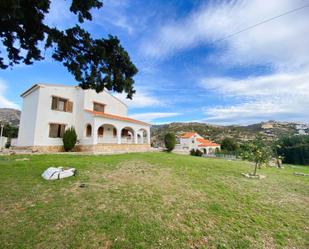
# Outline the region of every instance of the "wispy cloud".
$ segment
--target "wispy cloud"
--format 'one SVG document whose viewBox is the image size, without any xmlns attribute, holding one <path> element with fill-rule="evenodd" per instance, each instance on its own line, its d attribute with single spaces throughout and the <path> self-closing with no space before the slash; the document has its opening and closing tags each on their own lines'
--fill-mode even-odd
<svg viewBox="0 0 309 249">
<path fill-rule="evenodd" d="M 105 26 L 107 22 L 108 24 L 124 30 L 128 32 L 130 35 L 134 30 L 134 28 L 133 21 L 128 14 L 129 1 L 127 0 L 121 0 L 123 1 L 117 0 L 118 1 L 112 0 L 105 0 L 104 3 L 104 7 L 99 10 L 93 10 L 93 22 L 98 25 L 101 26 Z"/>
<path fill-rule="evenodd" d="M 140 108 L 151 107 L 155 107 L 164 106 L 164 101 L 157 98 L 158 97 L 153 96 L 147 91 L 140 89 L 139 89 L 133 97 L 133 99 L 131 100 L 126 98 L 126 94 L 119 94 L 117 93 L 113 94 L 113 95 L 121 100 L 129 106 L 129 108 L 135 109 Z"/>
<path fill-rule="evenodd" d="M 242 100 L 240 104 L 225 106 L 217 106 L 203 109 L 206 116 L 206 121 L 225 123 L 250 123 L 268 119 L 309 121 L 309 90 L 309 73 L 295 73 L 291 74 L 283 73 L 279 73 L 268 76 L 251 77 L 246 79 L 218 78 L 202 79 L 200 84 L 203 88 L 231 98 L 238 98 Z"/>
<path fill-rule="evenodd" d="M 13 102 L 9 100 L 5 97 L 5 93 L 7 88 L 7 84 L 4 80 L 0 79 L 0 108 L 9 108 L 20 109 L 18 105 Z"/>
<path fill-rule="evenodd" d="M 145 113 L 142 113 L 130 115 L 130 117 L 141 120 L 148 122 L 150 122 L 155 121 L 155 120 L 164 118 L 173 117 L 180 115 L 180 113 L 172 112 L 149 112 Z"/>
<path fill-rule="evenodd" d="M 298 67 L 304 64 L 309 64 L 309 59 L 307 55 L 309 51 L 309 37 L 307 33 L 309 20 L 308 9 L 303 10 L 259 26 L 218 43 L 214 42 L 233 33 L 267 19 L 308 3 L 308 1 L 300 0 L 291 1 L 287 0 L 266 2 L 258 0 L 250 1 L 211 1 L 182 19 L 170 20 L 153 32 L 153 36 L 146 38 L 141 47 L 141 51 L 147 56 L 155 58 L 163 58 L 185 50 L 188 50 L 201 45 L 211 45 L 221 48 L 220 53 L 216 55 L 215 60 L 230 64 L 241 64 L 248 63 L 253 64 L 260 63 L 265 64 L 269 63 L 277 67 Z"/>
</svg>

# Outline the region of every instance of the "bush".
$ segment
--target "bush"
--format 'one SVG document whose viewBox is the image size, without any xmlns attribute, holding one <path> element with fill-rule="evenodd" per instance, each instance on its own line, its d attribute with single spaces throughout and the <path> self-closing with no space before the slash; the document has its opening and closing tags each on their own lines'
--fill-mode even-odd
<svg viewBox="0 0 309 249">
<path fill-rule="evenodd" d="M 202 153 L 201 151 L 197 149 L 195 152 L 195 156 L 197 156 L 201 157 L 203 155 L 203 151 Z"/>
<path fill-rule="evenodd" d="M 11 142 L 9 141 L 7 141 L 5 145 L 5 148 L 8 149 L 11 147 Z"/>
<path fill-rule="evenodd" d="M 195 156 L 195 149 L 191 149 L 190 151 L 190 155 L 193 156 Z"/>
<path fill-rule="evenodd" d="M 196 149 L 191 149 L 190 151 L 190 155 L 193 156 L 197 156 L 201 157 L 203 154 L 203 152 L 197 149 L 195 150 Z"/>
<path fill-rule="evenodd" d="M 65 131 L 63 137 L 63 144 L 65 151 L 70 151 L 74 148 L 77 141 L 77 135 L 75 130 L 74 127 L 71 127 Z"/>
<path fill-rule="evenodd" d="M 225 138 L 224 138 L 221 143 L 221 148 L 223 151 L 230 152 L 235 152 L 237 151 L 239 147 L 237 143 L 231 138 L 227 138 L 229 137 Z"/>
<path fill-rule="evenodd" d="M 171 133 L 167 133 L 164 138 L 165 146 L 168 152 L 171 152 L 175 147 L 176 142 L 176 138 L 174 134 Z"/>
<path fill-rule="evenodd" d="M 283 157 L 283 162 L 285 163 L 296 164 L 309 165 L 309 137 L 308 135 L 304 135 L 302 136 L 297 136 L 283 137 L 278 141 L 278 145 L 276 149 L 276 153 L 280 156 Z"/>
</svg>

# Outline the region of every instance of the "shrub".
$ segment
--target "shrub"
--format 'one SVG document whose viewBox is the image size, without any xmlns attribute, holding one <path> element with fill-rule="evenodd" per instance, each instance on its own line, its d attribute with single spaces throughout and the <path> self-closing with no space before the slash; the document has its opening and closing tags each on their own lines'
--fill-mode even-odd
<svg viewBox="0 0 309 249">
<path fill-rule="evenodd" d="M 195 152 L 195 156 L 197 156 L 201 157 L 203 154 L 203 152 L 197 149 Z"/>
<path fill-rule="evenodd" d="M 7 149 L 9 149 L 11 147 L 11 143 L 10 140 L 6 142 L 5 147 Z"/>
<path fill-rule="evenodd" d="M 197 149 L 195 150 L 196 149 L 191 149 L 190 151 L 190 155 L 193 156 L 197 156 L 201 157 L 203 154 L 203 152 Z"/>
<path fill-rule="evenodd" d="M 221 143 L 221 148 L 223 151 L 230 152 L 235 152 L 237 151 L 239 147 L 235 140 L 231 139 L 233 138 L 224 138 Z"/>
<path fill-rule="evenodd" d="M 77 141 L 77 135 L 75 130 L 74 127 L 71 127 L 65 131 L 63 137 L 63 144 L 65 151 L 70 151 L 74 148 Z"/>
<path fill-rule="evenodd" d="M 276 148 L 276 152 L 279 156 L 283 157 L 283 161 L 284 163 L 297 164 L 309 165 L 309 136 L 307 135 L 304 135 L 300 136 L 282 137 L 278 142 L 278 144 Z"/>
<path fill-rule="evenodd" d="M 176 142 L 176 138 L 174 134 L 171 133 L 167 133 L 164 138 L 165 146 L 168 152 L 171 152 L 175 147 Z"/>
<path fill-rule="evenodd" d="M 191 149 L 190 151 L 190 155 L 193 156 L 195 156 L 195 149 Z"/>
</svg>

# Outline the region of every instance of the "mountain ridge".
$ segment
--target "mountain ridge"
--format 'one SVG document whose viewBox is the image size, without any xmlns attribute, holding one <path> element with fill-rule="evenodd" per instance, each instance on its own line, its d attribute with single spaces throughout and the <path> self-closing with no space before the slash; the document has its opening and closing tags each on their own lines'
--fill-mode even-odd
<svg viewBox="0 0 309 249">
<path fill-rule="evenodd" d="M 16 109 L 10 108 L 0 108 L 0 123 L 7 124 L 12 125 L 10 126 L 18 127 L 20 122 L 20 119 L 21 111 Z"/>
</svg>

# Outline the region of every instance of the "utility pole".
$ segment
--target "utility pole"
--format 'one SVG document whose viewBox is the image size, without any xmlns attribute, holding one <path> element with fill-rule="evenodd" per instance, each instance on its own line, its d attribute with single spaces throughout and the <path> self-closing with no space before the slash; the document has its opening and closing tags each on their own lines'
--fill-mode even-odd
<svg viewBox="0 0 309 249">
<path fill-rule="evenodd" d="M 4 124 L 1 124 L 0 140 L 0 150 L 2 150 L 3 138 L 3 132 Z"/>
</svg>

